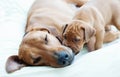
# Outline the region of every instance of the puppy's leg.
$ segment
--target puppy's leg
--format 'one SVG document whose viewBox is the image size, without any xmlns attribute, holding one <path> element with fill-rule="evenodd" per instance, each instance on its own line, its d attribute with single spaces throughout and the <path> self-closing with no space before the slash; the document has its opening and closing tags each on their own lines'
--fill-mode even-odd
<svg viewBox="0 0 120 77">
<path fill-rule="evenodd" d="M 116 7 L 115 10 L 118 10 L 114 13 L 113 20 L 112 21 L 114 26 L 119 30 L 120 30 L 120 9 L 119 11 L 120 6 Z M 118 3 L 118 5 L 119 5 L 119 4 Z"/>
<path fill-rule="evenodd" d="M 118 19 L 117 17 L 115 21 L 114 19 L 114 25 L 120 32 L 120 15 Z"/>
<path fill-rule="evenodd" d="M 105 31 L 110 31 L 111 29 L 111 25 L 106 25 L 105 27 Z"/>
<path fill-rule="evenodd" d="M 117 39 L 118 37 L 119 39 L 120 33 L 120 32 L 116 32 L 111 30 L 109 31 L 108 31 L 105 33 L 104 42 L 105 43 L 111 42 Z"/>
<path fill-rule="evenodd" d="M 94 35 L 87 44 L 88 51 L 92 51 L 95 50 L 95 45 L 96 39 Z"/>
<path fill-rule="evenodd" d="M 96 32 L 96 39 L 95 48 L 96 50 L 102 47 L 103 44 L 105 31 L 104 28 L 99 29 L 101 28 L 97 29 Z"/>
</svg>

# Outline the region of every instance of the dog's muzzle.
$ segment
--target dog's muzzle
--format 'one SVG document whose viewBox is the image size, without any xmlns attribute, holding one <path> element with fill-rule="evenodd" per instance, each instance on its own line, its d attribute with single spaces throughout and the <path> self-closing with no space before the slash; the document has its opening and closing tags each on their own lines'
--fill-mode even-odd
<svg viewBox="0 0 120 77">
<path fill-rule="evenodd" d="M 73 61 L 74 57 L 74 54 L 73 53 L 71 54 L 65 51 L 61 51 L 57 53 L 54 54 L 57 56 L 57 63 L 61 66 L 63 67 L 66 66 L 70 65 Z"/>
</svg>

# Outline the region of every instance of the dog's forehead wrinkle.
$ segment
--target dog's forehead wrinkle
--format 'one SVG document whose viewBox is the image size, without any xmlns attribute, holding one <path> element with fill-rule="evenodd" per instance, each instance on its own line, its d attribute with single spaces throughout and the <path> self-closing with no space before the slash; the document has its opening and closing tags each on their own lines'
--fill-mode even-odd
<svg viewBox="0 0 120 77">
<path fill-rule="evenodd" d="M 32 38 L 24 42 L 27 44 L 33 45 L 37 45 L 41 43 L 42 44 L 45 42 L 40 40 L 42 39 L 38 38 Z"/>
<path fill-rule="evenodd" d="M 27 50 L 27 51 L 36 53 L 37 52 L 41 53 L 44 49 L 45 52 L 45 46 L 43 45 L 30 43 L 26 43 L 26 47 L 24 44 L 24 50 L 28 49 Z M 33 52 L 33 50 L 34 50 L 34 51 Z"/>
</svg>

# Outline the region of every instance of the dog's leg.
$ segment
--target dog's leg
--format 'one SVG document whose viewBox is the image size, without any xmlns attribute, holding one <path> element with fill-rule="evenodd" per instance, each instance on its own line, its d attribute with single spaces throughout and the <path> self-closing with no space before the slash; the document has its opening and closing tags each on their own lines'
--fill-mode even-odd
<svg viewBox="0 0 120 77">
<path fill-rule="evenodd" d="M 110 30 L 111 31 L 108 31 L 105 33 L 104 42 L 105 43 L 111 42 L 117 39 L 118 37 L 119 39 L 120 33 L 120 32 L 118 32 Z"/>
<path fill-rule="evenodd" d="M 101 28 L 97 29 L 96 32 L 96 39 L 95 48 L 96 50 L 102 47 L 103 44 L 105 31 L 104 28 L 99 29 Z"/>
</svg>

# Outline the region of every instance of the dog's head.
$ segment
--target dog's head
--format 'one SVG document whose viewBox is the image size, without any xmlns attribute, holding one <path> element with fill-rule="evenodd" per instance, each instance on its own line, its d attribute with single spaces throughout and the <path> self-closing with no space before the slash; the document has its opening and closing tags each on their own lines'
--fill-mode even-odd
<svg viewBox="0 0 120 77">
<path fill-rule="evenodd" d="M 19 48 L 19 52 L 18 56 L 12 56 L 8 59 L 6 65 L 7 63 L 6 68 L 7 72 L 11 72 L 15 71 L 24 66 L 32 65 L 43 66 L 61 67 L 67 66 L 71 64 L 73 60 L 74 56 L 74 55 L 71 49 L 67 47 L 62 45 L 59 40 L 48 31 L 47 30 L 37 31 L 39 30 L 35 31 L 34 30 L 29 32 L 24 36 L 24 37 Z M 14 64 L 15 68 L 13 66 L 11 69 L 11 65 L 12 67 Z"/>
<path fill-rule="evenodd" d="M 63 34 L 63 44 L 69 47 L 76 53 L 77 53 L 82 49 L 84 44 L 89 41 L 90 38 L 95 35 L 95 29 L 91 27 L 91 26 L 84 22 L 79 20 L 75 20 L 70 23 L 65 25 L 63 32 L 62 36 Z"/>
</svg>

